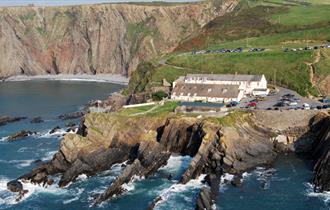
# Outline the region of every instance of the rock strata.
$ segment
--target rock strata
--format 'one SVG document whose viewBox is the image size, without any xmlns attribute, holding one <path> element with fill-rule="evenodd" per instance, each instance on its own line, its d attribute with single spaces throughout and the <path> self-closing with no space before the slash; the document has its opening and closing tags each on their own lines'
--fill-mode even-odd
<svg viewBox="0 0 330 210">
<path fill-rule="evenodd" d="M 207 185 L 201 192 L 196 205 L 197 209 L 208 209 L 214 202 L 219 194 L 219 183 L 222 173 L 228 173 L 236 175 L 237 179 L 233 184 L 239 186 L 242 173 L 259 165 L 269 165 L 276 157 L 279 151 L 275 143 L 280 141 L 279 134 L 287 137 L 294 136 L 291 145 L 297 141 L 307 139 L 303 132 L 314 133 L 306 135 L 320 137 L 318 141 L 308 141 L 317 155 L 321 153 L 316 151 L 329 152 L 325 149 L 328 142 L 327 130 L 329 126 L 324 116 L 311 117 L 307 127 L 299 126 L 293 128 L 291 124 L 287 127 L 280 123 L 281 129 L 275 129 L 267 127 L 262 120 L 255 119 L 256 113 L 243 113 L 232 123 L 220 123 L 215 119 L 180 116 L 173 114 L 154 116 L 125 117 L 124 115 L 115 113 L 91 113 L 82 118 L 77 134 L 67 134 L 61 142 L 59 151 L 50 162 L 44 163 L 36 168 L 32 172 L 21 177 L 22 180 L 29 180 L 35 183 L 47 183 L 51 175 L 60 174 L 61 178 L 59 184 L 62 188 L 77 178 L 81 174 L 92 176 L 98 172 L 110 169 L 116 163 L 127 162 L 123 166 L 123 173 L 115 179 L 105 192 L 95 198 L 95 203 L 98 204 L 116 195 L 122 194 L 125 190 L 122 185 L 131 181 L 137 176 L 147 178 L 156 172 L 160 166 L 164 166 L 171 154 L 190 155 L 193 159 L 181 178 L 179 183 L 184 184 L 206 173 L 205 181 Z M 319 155 L 322 160 L 316 166 L 316 174 L 315 183 L 327 190 L 327 167 L 328 162 L 327 155 Z M 161 201 L 161 197 L 157 197 L 149 207 L 150 210 Z M 228 116 L 231 121 L 234 116 Z M 278 111 L 271 114 L 277 115 Z"/>
<path fill-rule="evenodd" d="M 315 186 L 315 190 L 323 192 L 324 191 L 330 191 L 330 116 L 328 116 L 318 123 L 322 126 L 318 128 L 317 143 L 314 144 L 315 146 L 314 152 L 312 157 L 316 162 L 314 169 L 314 175 L 313 182 Z"/>
<path fill-rule="evenodd" d="M 0 49 L 7 49 L 0 51 L 0 78 L 4 79 L 10 76 L 17 75 L 69 74 L 118 74 L 129 76 L 141 61 L 154 58 L 164 53 L 174 50 L 181 40 L 201 29 L 204 25 L 217 16 L 221 16 L 233 10 L 237 4 L 239 0 L 224 0 L 216 7 L 209 1 L 186 4 L 136 4 L 108 4 L 82 5 L 59 7 L 13 7 L 0 9 Z"/>
</svg>

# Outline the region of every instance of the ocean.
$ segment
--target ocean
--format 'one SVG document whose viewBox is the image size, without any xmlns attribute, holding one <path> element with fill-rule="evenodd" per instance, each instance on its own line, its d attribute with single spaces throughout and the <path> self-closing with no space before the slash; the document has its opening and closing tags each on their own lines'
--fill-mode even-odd
<svg viewBox="0 0 330 210">
<path fill-rule="evenodd" d="M 91 208 L 93 198 L 97 194 L 103 192 L 122 171 L 121 164 L 114 165 L 110 170 L 100 173 L 95 177 L 79 176 L 77 181 L 64 188 L 58 188 L 56 184 L 48 188 L 30 184 L 24 184 L 24 188 L 30 191 L 19 203 L 15 201 L 16 195 L 6 190 L 6 183 L 28 172 L 42 161 L 50 160 L 57 150 L 62 136 L 66 131 L 66 125 L 70 120 L 66 121 L 58 120 L 57 115 L 79 111 L 90 99 L 103 99 L 113 92 L 120 90 L 124 86 L 108 83 L 60 81 L 25 81 L 0 83 L 0 116 L 6 115 L 11 116 L 25 116 L 29 119 L 0 127 L 0 209 L 9 209 L 20 210 L 31 209 L 35 210 L 82 209 L 87 209 Z M 321 210 L 330 209 L 330 194 L 324 193 L 312 193 L 312 187 L 309 183 L 312 176 L 310 162 L 301 160 L 293 155 L 280 156 L 271 168 L 264 168 L 260 167 L 250 172 L 245 174 L 241 187 L 233 187 L 230 183 L 231 175 L 227 174 L 223 179 L 220 188 L 221 193 L 217 202 L 217 208 L 223 210 L 257 210 L 261 209 L 278 210 L 286 209 L 295 210 Z M 191 160 L 190 156 L 171 156 L 167 165 L 163 167 L 153 176 L 147 179 L 138 176 L 131 182 L 124 186 L 127 191 L 121 196 L 112 199 L 93 209 L 144 210 L 156 197 L 161 196 L 163 200 L 154 209 L 169 210 L 193 210 L 195 201 L 202 186 L 203 175 L 185 185 L 177 184 L 180 177 L 189 165 Z M 5 141 L 5 137 L 24 129 L 38 132 L 38 133 L 18 141 L 12 142 Z M 41 116 L 45 122 L 38 124 L 30 124 L 30 118 Z M 54 134 L 49 134 L 50 129 L 60 125 L 61 129 Z M 172 174 L 173 179 L 167 180 L 168 174 Z"/>
</svg>

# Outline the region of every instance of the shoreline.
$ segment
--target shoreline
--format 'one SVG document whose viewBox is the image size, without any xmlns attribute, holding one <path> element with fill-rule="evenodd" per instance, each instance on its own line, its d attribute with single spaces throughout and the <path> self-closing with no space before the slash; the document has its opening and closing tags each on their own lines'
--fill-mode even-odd
<svg viewBox="0 0 330 210">
<path fill-rule="evenodd" d="M 46 80 L 55 81 L 76 81 L 95 82 L 100 82 L 118 84 L 127 86 L 129 81 L 129 78 L 123 76 L 118 74 L 99 74 L 95 75 L 81 74 L 59 74 L 57 75 L 39 75 L 31 76 L 21 75 L 11 76 L 2 80 L 2 82 L 12 82 L 29 81 Z"/>
</svg>

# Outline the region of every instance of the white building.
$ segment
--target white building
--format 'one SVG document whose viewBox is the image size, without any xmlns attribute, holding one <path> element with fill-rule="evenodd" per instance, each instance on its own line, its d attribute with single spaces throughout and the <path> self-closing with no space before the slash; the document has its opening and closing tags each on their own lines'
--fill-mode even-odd
<svg viewBox="0 0 330 210">
<path fill-rule="evenodd" d="M 267 81 L 264 75 L 226 75 L 204 74 L 188 74 L 187 76 L 183 76 L 178 78 L 177 80 L 173 82 L 173 89 L 171 97 L 173 100 L 190 101 L 220 102 L 225 102 L 236 101 L 238 102 L 247 95 L 267 95 L 269 91 L 267 88 Z"/>
</svg>

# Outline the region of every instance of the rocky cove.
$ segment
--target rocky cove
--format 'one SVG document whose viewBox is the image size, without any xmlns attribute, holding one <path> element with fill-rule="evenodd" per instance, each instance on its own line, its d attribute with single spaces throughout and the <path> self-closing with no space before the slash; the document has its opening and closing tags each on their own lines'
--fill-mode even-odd
<svg viewBox="0 0 330 210">
<path fill-rule="evenodd" d="M 226 173 L 234 174 L 232 184 L 239 187 L 243 172 L 251 170 L 258 166 L 266 166 L 272 163 L 276 157 L 292 151 L 302 158 L 312 159 L 315 163 L 313 184 L 316 191 L 329 191 L 329 128 L 330 118 L 328 113 L 311 110 L 300 111 L 261 111 L 232 113 L 222 119 L 214 118 L 201 118 L 194 116 L 185 116 L 169 113 L 154 115 L 144 115 L 132 117 L 126 117 L 120 111 L 111 113 L 89 113 L 83 119 L 77 134 L 67 134 L 61 142 L 59 150 L 54 156 L 52 160 L 35 168 L 29 173 L 19 177 L 19 181 L 46 185 L 50 183 L 54 175 L 60 174 L 59 186 L 64 187 L 73 182 L 81 175 L 93 176 L 100 172 L 110 169 L 114 164 L 123 163 L 123 170 L 103 193 L 95 194 L 92 204 L 97 205 L 125 193 L 124 185 L 129 183 L 135 176 L 149 178 L 161 167 L 165 165 L 172 154 L 187 155 L 192 156 L 192 161 L 179 180 L 180 184 L 186 184 L 191 180 L 206 175 L 204 180 L 206 184 L 201 190 L 199 196 L 195 201 L 196 209 L 211 209 L 219 193 L 219 185 L 221 177 Z M 149 204 L 149 210 L 155 207 L 164 199 L 160 196 L 154 198 L 153 202 Z"/>
</svg>

